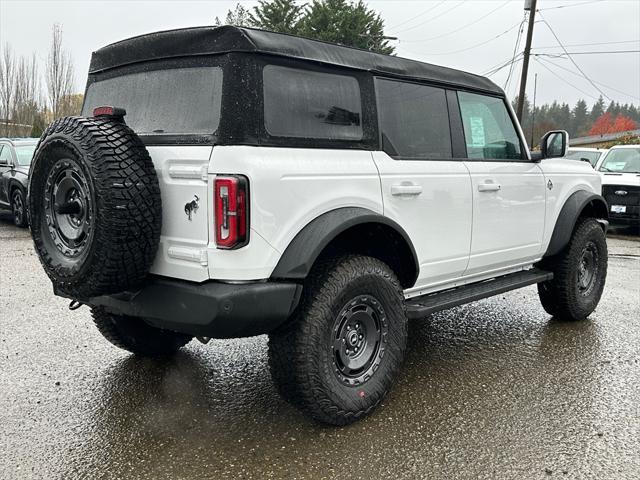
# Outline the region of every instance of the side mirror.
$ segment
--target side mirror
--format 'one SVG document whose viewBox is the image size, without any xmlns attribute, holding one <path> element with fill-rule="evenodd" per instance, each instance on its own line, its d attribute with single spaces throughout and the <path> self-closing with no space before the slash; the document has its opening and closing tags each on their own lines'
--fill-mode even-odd
<svg viewBox="0 0 640 480">
<path fill-rule="evenodd" d="M 541 151 L 541 158 L 557 158 L 564 157 L 567 153 L 569 141 L 569 136 L 567 132 L 563 130 L 548 131 L 542 138 L 540 143 Z"/>
</svg>

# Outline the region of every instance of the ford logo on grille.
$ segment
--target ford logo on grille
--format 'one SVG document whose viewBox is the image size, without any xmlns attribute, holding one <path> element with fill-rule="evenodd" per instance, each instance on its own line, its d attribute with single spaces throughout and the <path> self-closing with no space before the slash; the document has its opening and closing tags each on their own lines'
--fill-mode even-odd
<svg viewBox="0 0 640 480">
<path fill-rule="evenodd" d="M 618 190 L 614 192 L 616 195 L 623 196 L 627 195 L 629 193 L 625 190 Z"/>
</svg>

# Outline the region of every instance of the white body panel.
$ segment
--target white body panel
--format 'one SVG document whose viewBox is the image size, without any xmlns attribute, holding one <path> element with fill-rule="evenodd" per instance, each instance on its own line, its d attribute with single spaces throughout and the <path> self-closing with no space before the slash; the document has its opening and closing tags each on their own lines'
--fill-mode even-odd
<svg viewBox="0 0 640 480">
<path fill-rule="evenodd" d="M 472 197 L 470 177 L 464 162 L 452 161 L 397 160 L 390 157 L 384 152 L 372 152 L 379 171 L 385 215 L 403 227 L 412 241 L 417 255 L 420 268 L 416 286 L 423 287 L 460 277 L 467 267 L 471 237 L 472 215 Z"/>
<path fill-rule="evenodd" d="M 155 166 L 160 186 L 162 202 L 162 228 L 159 249 L 150 273 L 194 281 L 206 281 L 209 277 L 207 262 L 207 248 L 210 230 L 207 215 L 208 184 L 207 169 L 212 150 L 212 146 L 148 146 L 148 150 Z M 190 221 L 185 212 L 185 205 L 193 200 L 196 194 L 199 198 L 199 209 L 193 213 Z"/>
<path fill-rule="evenodd" d="M 600 178 L 594 169 L 588 163 L 565 159 L 546 159 L 541 161 L 539 165 L 545 177 L 545 182 L 552 181 L 552 189 L 546 188 L 546 206 L 544 236 L 540 252 L 540 257 L 544 254 L 550 241 L 556 221 L 565 202 L 572 194 L 580 190 L 586 190 L 599 195 L 601 191 Z"/>
<path fill-rule="evenodd" d="M 385 152 L 238 146 L 186 147 L 150 146 L 149 150 L 157 170 L 163 200 L 163 225 L 159 251 L 151 271 L 155 274 L 199 282 L 211 279 L 230 281 L 251 281 L 268 279 L 290 242 L 311 221 L 326 212 L 343 207 L 362 207 L 386 216 L 402 226 L 412 240 L 421 267 L 415 287 L 404 291 L 407 298 L 527 268 L 540 259 L 547 247 L 560 209 L 569 195 L 580 189 L 600 193 L 600 176 L 585 163 L 559 159 L 531 162 L 404 161 L 392 159 Z M 214 239 L 213 184 L 216 174 L 242 174 L 249 179 L 250 201 L 250 240 L 247 246 L 234 250 L 217 249 Z M 200 206 L 190 220 L 183 209 L 197 194 Z M 479 191 L 479 186 L 490 180 L 502 185 L 499 191 Z M 545 186 L 550 178 L 555 186 L 550 190 Z"/>
<path fill-rule="evenodd" d="M 467 161 L 466 165 L 471 175 L 473 198 L 473 230 L 469 263 L 465 275 L 475 275 L 484 271 L 505 268 L 528 261 L 532 261 L 537 258 L 541 249 L 543 238 L 545 207 L 545 182 L 543 174 L 537 163 L 529 162 L 490 161 Z"/>
<path fill-rule="evenodd" d="M 245 175 L 249 179 L 251 231 L 249 244 L 245 247 L 232 251 L 216 249 L 212 238 L 208 248 L 210 278 L 224 280 L 252 280 L 269 278 L 281 255 L 294 237 L 311 221 L 322 214 L 341 207 L 361 207 L 382 214 L 383 210 L 378 173 L 370 152 L 366 151 L 236 146 L 216 146 L 208 169 L 211 175 L 229 173 Z"/>
</svg>

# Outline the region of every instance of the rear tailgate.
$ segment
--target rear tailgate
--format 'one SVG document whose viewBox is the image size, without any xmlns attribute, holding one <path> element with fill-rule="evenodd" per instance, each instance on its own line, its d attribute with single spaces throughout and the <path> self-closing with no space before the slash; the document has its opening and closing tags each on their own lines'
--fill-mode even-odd
<svg viewBox="0 0 640 480">
<path fill-rule="evenodd" d="M 162 202 L 162 228 L 159 249 L 150 273 L 193 281 L 203 281 L 209 278 L 207 262 L 207 245 L 209 241 L 208 208 L 208 181 L 207 170 L 213 146 L 166 146 L 147 146 L 155 166 L 160 186 Z"/>
</svg>

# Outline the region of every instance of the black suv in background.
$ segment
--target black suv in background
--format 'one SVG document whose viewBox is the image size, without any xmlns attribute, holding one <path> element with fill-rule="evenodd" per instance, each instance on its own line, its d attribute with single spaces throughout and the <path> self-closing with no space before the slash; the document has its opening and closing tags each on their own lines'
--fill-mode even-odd
<svg viewBox="0 0 640 480">
<path fill-rule="evenodd" d="M 26 202 L 29 168 L 37 143 L 39 139 L 14 139 L 0 138 L 0 209 L 10 209 L 13 215 L 14 223 L 20 227 L 26 227 L 28 222 Z"/>
</svg>

